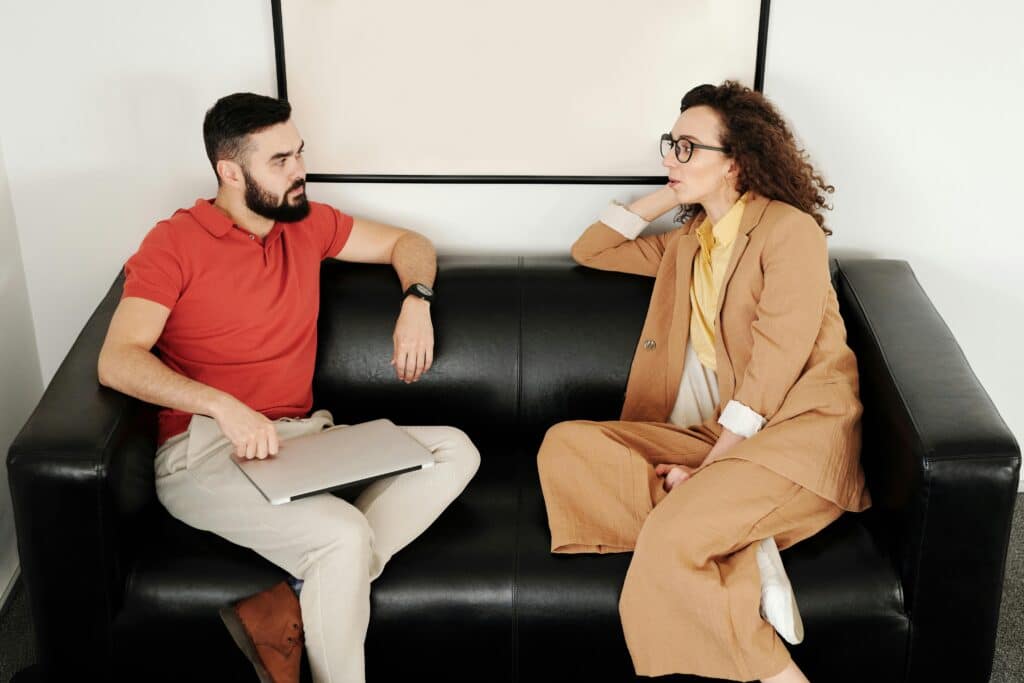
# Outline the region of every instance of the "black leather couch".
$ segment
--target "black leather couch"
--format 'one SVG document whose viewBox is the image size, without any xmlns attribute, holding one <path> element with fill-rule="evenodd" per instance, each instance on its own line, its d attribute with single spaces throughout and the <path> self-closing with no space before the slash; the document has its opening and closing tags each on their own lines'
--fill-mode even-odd
<svg viewBox="0 0 1024 683">
<path fill-rule="evenodd" d="M 417 385 L 398 383 L 388 363 L 400 288 L 389 267 L 324 263 L 315 402 L 347 424 L 387 415 L 399 424 L 453 424 L 469 432 L 484 456 L 478 476 L 427 532 L 395 557 L 372 588 L 372 618 L 365 646 L 369 681 L 623 681 L 635 679 L 618 621 L 617 600 L 630 555 L 552 556 L 537 474 L 535 454 L 546 427 L 568 418 L 617 419 L 631 361 L 653 280 L 583 269 L 563 259 L 501 258 L 443 261 L 436 290 L 436 365 Z M 1020 463 L 1018 446 L 906 262 L 845 258 L 833 264 L 834 281 L 860 369 L 865 422 L 863 460 L 875 505 L 868 513 L 844 516 L 821 534 L 783 553 L 805 620 L 807 639 L 792 652 L 813 682 L 888 681 L 983 683 L 991 668 L 1008 538 Z M 87 324 L 8 454 L 22 571 L 38 636 L 39 680 L 251 681 L 254 675 L 218 620 L 216 607 L 278 582 L 283 573 L 253 553 L 171 519 L 154 496 L 155 409 L 97 384 L 96 358 L 123 284 L 119 277 Z"/>
</svg>

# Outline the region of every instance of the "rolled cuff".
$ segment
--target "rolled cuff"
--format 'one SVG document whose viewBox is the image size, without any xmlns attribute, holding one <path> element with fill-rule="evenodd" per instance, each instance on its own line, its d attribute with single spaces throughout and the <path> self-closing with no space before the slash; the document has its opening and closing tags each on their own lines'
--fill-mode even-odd
<svg viewBox="0 0 1024 683">
<path fill-rule="evenodd" d="M 723 410 L 718 423 L 732 432 L 748 439 L 762 429 L 766 419 L 744 404 L 734 400 L 730 400 Z"/>
<path fill-rule="evenodd" d="M 628 239 L 634 239 L 649 225 L 649 221 L 630 211 L 621 202 L 614 201 L 608 205 L 599 218 L 601 222 L 615 230 Z"/>
</svg>

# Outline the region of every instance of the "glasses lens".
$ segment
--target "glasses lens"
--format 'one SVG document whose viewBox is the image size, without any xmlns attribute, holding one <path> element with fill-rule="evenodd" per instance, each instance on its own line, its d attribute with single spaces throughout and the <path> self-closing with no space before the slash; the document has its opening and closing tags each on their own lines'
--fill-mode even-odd
<svg viewBox="0 0 1024 683">
<path fill-rule="evenodd" d="M 674 148 L 677 160 L 682 163 L 686 163 L 692 155 L 692 144 L 686 139 L 681 139 L 673 141 L 669 134 L 663 134 L 660 141 L 660 152 L 663 159 Z"/>
<path fill-rule="evenodd" d="M 689 140 L 681 139 L 677 142 L 676 153 L 678 160 L 682 163 L 686 163 L 689 159 L 691 157 L 693 148 Z"/>
<path fill-rule="evenodd" d="M 660 153 L 663 158 L 672 150 L 673 144 L 670 138 L 664 135 L 660 139 Z"/>
</svg>

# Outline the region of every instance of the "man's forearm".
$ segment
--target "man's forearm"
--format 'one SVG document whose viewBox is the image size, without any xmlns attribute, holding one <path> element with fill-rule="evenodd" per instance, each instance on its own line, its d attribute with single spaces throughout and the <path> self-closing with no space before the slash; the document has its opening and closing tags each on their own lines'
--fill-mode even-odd
<svg viewBox="0 0 1024 683">
<path fill-rule="evenodd" d="M 183 411 L 189 413 L 215 416 L 219 404 L 226 398 L 227 394 L 202 383 L 190 379 L 170 369 L 151 352 L 135 346 L 125 345 L 111 349 L 103 349 L 98 365 L 100 383 L 146 402 Z"/>
<path fill-rule="evenodd" d="M 436 271 L 436 254 L 432 243 L 420 234 L 410 231 L 403 235 L 395 242 L 392 252 L 392 264 L 402 284 L 403 292 L 413 284 L 418 283 L 433 287 Z"/>
</svg>

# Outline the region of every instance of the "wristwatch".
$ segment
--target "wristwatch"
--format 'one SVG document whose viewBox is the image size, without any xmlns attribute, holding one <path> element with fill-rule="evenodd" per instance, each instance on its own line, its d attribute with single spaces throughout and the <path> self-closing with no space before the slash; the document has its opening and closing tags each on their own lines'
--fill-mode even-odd
<svg viewBox="0 0 1024 683">
<path fill-rule="evenodd" d="M 433 302 L 435 295 L 433 289 L 421 283 L 414 283 L 404 292 L 404 296 L 414 295 L 429 302 Z"/>
</svg>

